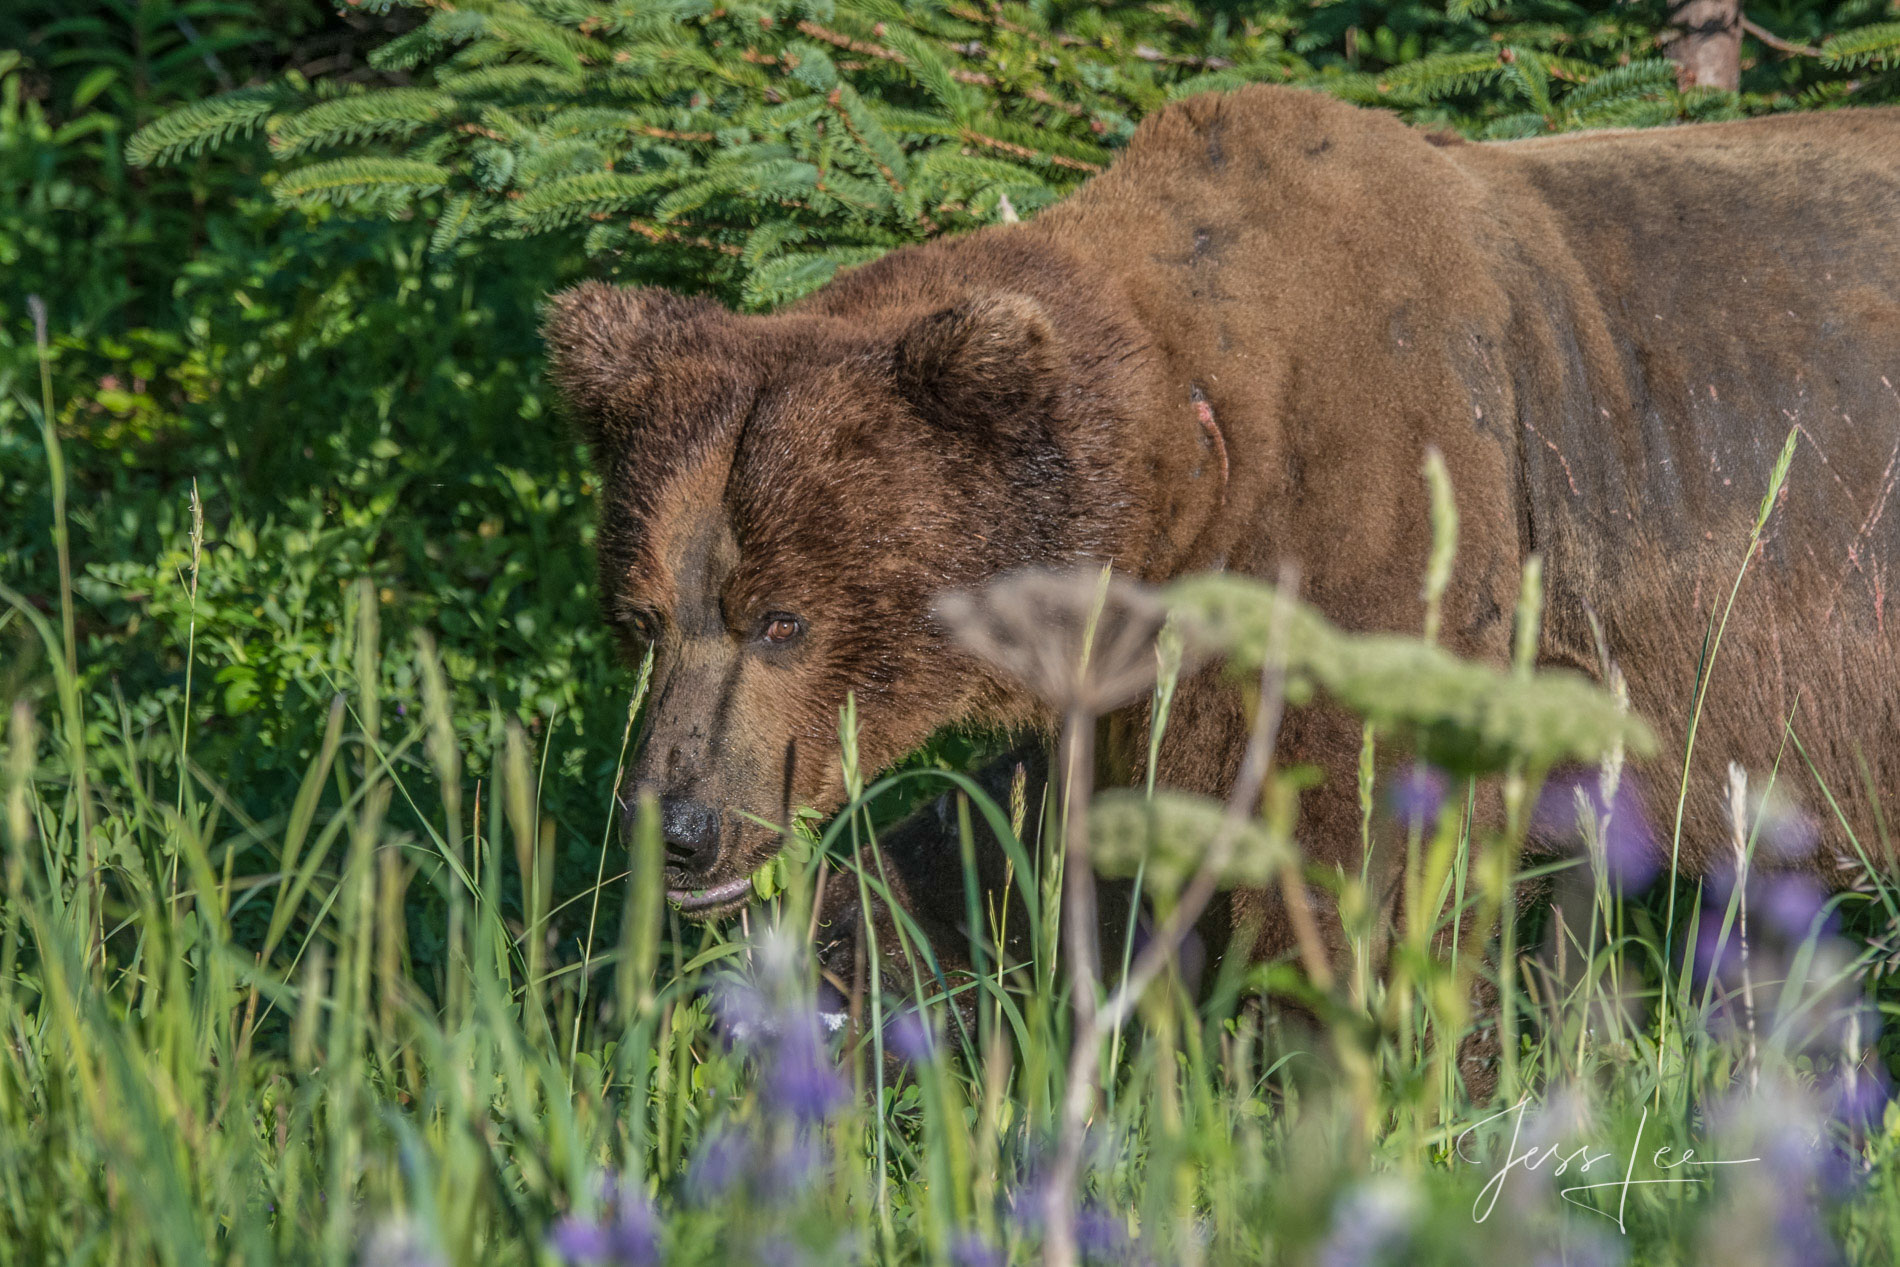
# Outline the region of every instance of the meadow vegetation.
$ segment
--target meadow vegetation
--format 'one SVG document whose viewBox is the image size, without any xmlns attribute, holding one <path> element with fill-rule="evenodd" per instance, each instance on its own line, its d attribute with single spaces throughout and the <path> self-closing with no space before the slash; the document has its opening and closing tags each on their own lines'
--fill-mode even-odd
<svg viewBox="0 0 1900 1267">
<path fill-rule="evenodd" d="M 1419 639 L 1350 639 L 1279 589 L 1200 577 L 1157 595 L 1070 584 L 985 598 L 965 631 L 1007 664 L 1051 603 L 1093 628 L 1123 601 L 1172 612 L 1176 636 L 1076 678 L 1089 637 L 1056 646 L 1035 683 L 1081 732 L 1101 673 L 1121 669 L 1162 715 L 1183 657 L 1221 653 L 1253 685 L 1254 781 L 1232 806 L 1079 785 L 992 801 L 963 775 L 989 740 L 947 735 L 895 771 L 858 770 L 848 709 L 838 739 L 855 794 L 742 922 L 700 929 L 663 907 L 652 822 L 623 842 L 613 794 L 645 691 L 642 665 L 616 663 L 591 593 L 592 476 L 547 398 L 535 329 L 540 295 L 588 273 L 709 290 L 739 305 L 777 304 L 877 250 L 1043 206 L 1109 158 L 1139 115 L 1170 96 L 1255 77 L 1312 82 L 1442 125 L 1497 135 L 1891 99 L 1900 22 L 1864 0 L 1750 11 L 1814 57 L 1758 48 L 1740 94 L 1682 93 L 1650 62 L 1660 12 L 1640 5 L 621 5 L 539 2 L 337 13 L 304 1 L 104 0 L 0 16 L 0 1185 L 0 1260 L 38 1263 L 1026 1263 L 1066 1252 L 1095 1263 L 1900 1262 L 1900 1113 L 1891 1109 L 1900 894 L 1876 866 L 1840 895 L 1773 873 L 1767 858 L 1813 847 L 1814 824 L 1775 792 L 1778 774 L 1666 753 L 1662 766 L 1721 783 L 1735 808 L 1731 874 L 1701 882 L 1656 871 L 1672 831 L 1635 810 L 1628 763 L 1650 740 L 1609 687 L 1461 664 Z M 941 975 L 923 943 L 841 1031 L 822 1012 L 804 941 L 816 868 L 848 866 L 896 814 L 938 794 L 1013 849 L 1029 930 L 1019 959 L 978 940 L 973 980 Z M 1364 825 L 1407 842 L 1406 931 L 1388 955 L 1358 876 L 1304 876 L 1341 897 L 1354 962 L 1219 963 L 1179 930 L 1214 886 L 1292 877 L 1301 769 L 1272 761 L 1276 718 L 1322 691 L 1367 717 Z M 1141 884 L 1156 922 L 1089 965 L 1061 943 L 1062 874 L 1083 861 Z M 1495 1024 L 1497 1090 L 1474 1099 L 1455 1071 L 1461 1041 Z M 1441 507 L 1428 595 L 1457 563 L 1443 487 L 1422 471 L 1417 495 Z M 1721 660 L 1718 604 L 1703 665 L 1684 665 L 1684 714 Z M 1576 848 L 1562 861 L 1522 856 L 1538 819 Z M 1568 889 L 1564 921 L 1518 898 L 1548 880 Z M 1534 570 L 1516 615 L 1526 648 L 1539 620 Z M 636 62 L 637 88 L 605 86 L 588 68 Z M 1481 978 L 1503 999 L 1495 1019 L 1469 1006 Z"/>
</svg>

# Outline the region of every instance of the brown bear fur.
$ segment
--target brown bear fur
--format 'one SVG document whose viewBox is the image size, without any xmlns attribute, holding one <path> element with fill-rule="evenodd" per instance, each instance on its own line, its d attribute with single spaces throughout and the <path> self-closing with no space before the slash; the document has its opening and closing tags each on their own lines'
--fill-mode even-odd
<svg viewBox="0 0 1900 1267">
<path fill-rule="evenodd" d="M 1445 454 L 1462 527 L 1443 637 L 1460 654 L 1504 659 L 1523 560 L 1546 557 L 1545 661 L 1595 671 L 1592 611 L 1666 755 L 1640 776 L 1667 840 L 1704 630 L 1730 590 L 1783 437 L 1800 430 L 1791 476 L 1726 630 L 1689 772 L 1684 867 L 1704 868 L 1728 845 L 1723 769 L 1731 758 L 1796 795 L 1824 824 L 1823 871 L 1849 839 L 1877 849 L 1874 807 L 1900 784 L 1900 673 L 1883 606 L 1900 524 L 1900 203 L 1900 111 L 1850 111 L 1494 144 L 1442 145 L 1386 115 L 1300 91 L 1261 87 L 1174 103 L 1144 122 L 1114 168 L 1032 221 L 895 251 L 774 316 L 737 317 L 705 301 L 586 285 L 557 298 L 548 328 L 557 379 L 589 432 L 604 482 L 599 554 L 603 600 L 616 626 L 658 646 L 650 738 L 632 781 L 718 815 L 717 843 L 668 873 L 674 889 L 707 888 L 745 875 L 774 851 L 789 806 L 838 807 L 837 710 L 856 692 L 863 770 L 875 771 L 950 723 L 1047 726 L 1043 707 L 955 649 L 931 617 L 933 596 L 1026 565 L 1110 563 L 1149 582 L 1219 567 L 1267 578 L 1296 563 L 1303 595 L 1346 629 L 1417 631 L 1429 532 L 1420 463 L 1430 445 Z M 1302 840 L 1313 861 L 1358 868 L 1357 723 L 1321 705 L 1288 718 L 1281 753 L 1327 774 L 1302 805 Z M 1239 694 L 1207 673 L 1183 684 L 1160 756 L 1162 783 L 1220 795 L 1233 779 L 1243 740 Z M 1284 951 L 1291 936 L 1268 895 L 1245 893 L 1232 913 L 1263 922 L 1259 954 Z M 782 646 L 760 637 L 775 613 L 795 616 L 799 633 Z"/>
</svg>

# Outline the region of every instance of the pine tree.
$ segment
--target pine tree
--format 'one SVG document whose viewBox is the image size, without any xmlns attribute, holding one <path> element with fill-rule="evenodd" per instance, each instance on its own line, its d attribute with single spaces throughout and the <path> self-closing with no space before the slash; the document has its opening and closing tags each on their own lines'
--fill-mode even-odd
<svg viewBox="0 0 1900 1267">
<path fill-rule="evenodd" d="M 754 0 L 474 0 L 451 8 L 422 0 L 388 0 L 421 20 L 374 54 L 392 86 L 345 88 L 289 82 L 217 95 L 160 120 L 131 139 L 135 163 L 174 161 L 260 130 L 284 167 L 274 193 L 290 205 L 332 204 L 371 214 L 433 216 L 437 251 L 465 250 L 482 238 L 575 232 L 610 273 L 645 282 L 716 291 L 751 308 L 777 305 L 821 285 L 839 269 L 910 242 L 1037 210 L 1107 164 L 1142 116 L 1171 98 L 1261 81 L 1306 84 L 1484 137 L 1516 137 L 1589 126 L 1638 126 L 1762 110 L 1893 98 L 1900 73 L 1900 28 L 1862 0 L 1792 9 L 1824 43 L 1764 61 L 1748 94 L 1677 89 L 1672 65 L 1656 52 L 1664 21 L 1661 5 L 1453 0 L 1441 5 L 1286 1 L 1203 11 L 1186 4 L 1001 4 L 986 0 Z"/>
</svg>

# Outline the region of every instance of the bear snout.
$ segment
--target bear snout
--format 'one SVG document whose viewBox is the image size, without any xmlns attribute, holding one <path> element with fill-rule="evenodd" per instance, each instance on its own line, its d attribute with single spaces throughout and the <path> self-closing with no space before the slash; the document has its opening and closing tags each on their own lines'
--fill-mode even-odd
<svg viewBox="0 0 1900 1267">
<path fill-rule="evenodd" d="M 667 796 L 659 800 L 660 829 L 668 869 L 688 876 L 701 874 L 711 869 L 719 854 L 721 815 L 717 809 L 692 798 Z"/>
</svg>

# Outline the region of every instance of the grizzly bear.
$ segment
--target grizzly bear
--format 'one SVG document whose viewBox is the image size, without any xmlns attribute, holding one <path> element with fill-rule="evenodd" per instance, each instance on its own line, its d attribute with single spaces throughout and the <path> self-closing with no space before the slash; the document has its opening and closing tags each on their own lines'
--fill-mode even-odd
<svg viewBox="0 0 1900 1267">
<path fill-rule="evenodd" d="M 598 549 L 603 610 L 622 638 L 656 650 L 647 739 L 623 794 L 651 788 L 661 805 L 669 897 L 689 916 L 715 916 L 743 903 L 793 807 L 839 808 L 838 709 L 855 694 L 863 770 L 890 765 L 948 725 L 1049 728 L 1045 705 L 956 647 L 932 614 L 935 596 L 1027 566 L 1102 565 L 1149 582 L 1220 568 L 1268 579 L 1295 563 L 1304 597 L 1347 630 L 1418 631 L 1430 529 L 1420 461 L 1435 446 L 1450 470 L 1462 532 L 1441 638 L 1460 655 L 1505 661 L 1522 564 L 1534 551 L 1546 561 L 1541 661 L 1597 673 L 1600 640 L 1662 738 L 1663 759 L 1639 774 L 1668 841 L 1706 632 L 1730 594 L 1784 437 L 1799 435 L 1792 467 L 1712 663 L 1687 778 L 1682 865 L 1706 868 L 1728 839 L 1723 772 L 1733 759 L 1804 803 L 1821 833 L 1808 864 L 1841 880 L 1841 860 L 1881 847 L 1876 808 L 1900 782 L 1900 666 L 1884 612 L 1887 566 L 1900 554 L 1900 151 L 1900 110 L 1857 110 L 1487 144 L 1457 143 L 1309 91 L 1258 87 L 1173 103 L 1144 122 L 1114 167 L 1032 220 L 893 251 L 772 316 L 737 316 L 707 299 L 588 283 L 555 298 L 547 328 L 555 379 L 590 441 L 603 483 Z M 1287 717 L 1280 751 L 1326 776 L 1302 801 L 1299 838 L 1314 864 L 1359 867 L 1358 723 L 1323 704 Z M 1182 683 L 1158 760 L 1160 783 L 1219 796 L 1234 780 L 1246 733 L 1241 693 L 1211 669 Z M 1224 915 L 1258 928 L 1256 955 L 1284 952 L 1292 937 L 1271 893 L 1239 892 Z"/>
</svg>

